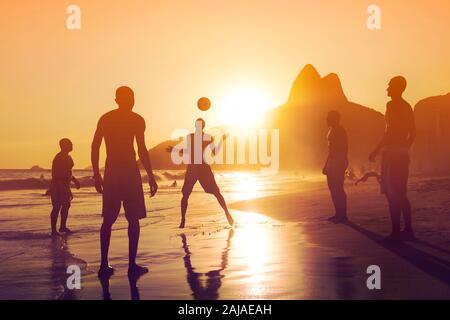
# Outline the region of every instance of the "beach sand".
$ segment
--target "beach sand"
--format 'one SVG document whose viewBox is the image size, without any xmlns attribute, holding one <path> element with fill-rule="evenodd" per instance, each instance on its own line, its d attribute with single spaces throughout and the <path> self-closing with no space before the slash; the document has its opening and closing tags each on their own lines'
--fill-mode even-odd
<svg viewBox="0 0 450 320">
<path fill-rule="evenodd" d="M 311 273 L 311 277 L 321 278 L 331 272 L 332 266 L 336 267 L 334 276 L 329 282 L 335 284 L 336 292 L 329 286 L 319 295 L 310 298 L 353 298 L 413 299 L 450 298 L 450 178 L 411 178 L 409 194 L 413 210 L 413 221 L 417 240 L 389 245 L 382 241 L 383 237 L 389 235 L 391 228 L 386 199 L 379 191 L 379 186 L 374 180 L 357 186 L 346 182 L 349 207 L 349 223 L 336 225 L 325 220 L 333 213 L 328 192 L 323 185 L 308 191 L 234 203 L 232 207 L 239 210 L 259 212 L 284 222 L 296 222 L 300 225 L 310 244 L 314 244 L 323 255 L 323 264 Z M 363 283 L 367 278 L 366 267 L 373 264 L 381 267 L 382 290 L 369 291 Z"/>
<path fill-rule="evenodd" d="M 417 179 L 411 179 L 411 196 L 418 241 L 389 246 L 379 242 L 380 238 L 390 232 L 390 224 L 385 199 L 379 192 L 377 184 L 372 182 L 357 186 L 347 183 L 350 225 L 336 225 L 325 220 L 333 211 L 324 179 L 297 181 L 286 188 L 277 187 L 269 192 L 257 192 L 241 198 L 226 192 L 237 224 L 234 228 L 228 228 L 224 214 L 211 195 L 194 194 L 190 204 L 186 229 L 178 230 L 179 214 L 177 203 L 173 207 L 149 212 L 149 217 L 143 220 L 138 258 L 139 263 L 148 267 L 151 271 L 138 279 L 128 279 L 127 274 L 128 247 L 126 222 L 122 214 L 113 232 L 109 262 L 115 269 L 115 274 L 109 279 L 99 280 L 96 273 L 99 263 L 99 247 L 98 234 L 101 218 L 86 216 L 92 227 L 86 228 L 82 212 L 93 212 L 92 203 L 80 200 L 71 209 L 71 221 L 76 232 L 61 239 L 51 240 L 42 232 L 25 241 L 14 233 L 1 237 L 0 249 L 9 253 L 0 260 L 0 298 L 21 299 L 347 299 L 383 299 L 450 298 L 450 250 L 449 193 L 450 179 Z M 66 290 L 66 267 L 72 263 L 82 268 L 82 290 Z M 365 272 L 369 265 L 378 265 L 381 269 L 381 290 L 369 290 L 365 284 L 369 275 Z M 14 256 L 8 246 L 16 246 Z"/>
</svg>

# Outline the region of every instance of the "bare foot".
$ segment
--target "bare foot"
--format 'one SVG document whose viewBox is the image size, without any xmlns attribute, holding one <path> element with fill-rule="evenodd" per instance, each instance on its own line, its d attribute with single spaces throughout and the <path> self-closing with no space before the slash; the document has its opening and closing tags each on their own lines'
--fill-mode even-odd
<svg viewBox="0 0 450 320">
<path fill-rule="evenodd" d="M 99 277 L 110 276 L 113 274 L 114 274 L 114 270 L 111 266 L 107 265 L 101 265 L 99 271 L 98 270 L 98 275 Z"/>
<path fill-rule="evenodd" d="M 227 215 L 227 219 L 230 226 L 233 226 L 235 223 L 232 217 L 230 216 L 232 215 Z"/>
<path fill-rule="evenodd" d="M 62 235 L 62 234 L 58 232 L 55 230 L 54 229 L 51 233 L 51 237 L 61 237 Z"/>
<path fill-rule="evenodd" d="M 128 275 L 133 276 L 140 276 L 150 271 L 149 270 L 149 269 L 145 267 L 137 265 L 138 264 L 133 264 L 129 266 L 128 271 Z"/>
<path fill-rule="evenodd" d="M 65 227 L 64 228 L 60 228 L 59 231 L 61 233 L 72 233 L 72 232 L 69 228 Z"/>
</svg>

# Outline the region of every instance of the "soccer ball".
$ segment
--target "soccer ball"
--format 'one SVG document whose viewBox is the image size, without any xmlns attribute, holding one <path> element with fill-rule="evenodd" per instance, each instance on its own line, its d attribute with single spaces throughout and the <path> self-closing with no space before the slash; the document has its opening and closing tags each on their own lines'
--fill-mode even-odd
<svg viewBox="0 0 450 320">
<path fill-rule="evenodd" d="M 211 101 L 206 97 L 203 97 L 199 99 L 197 103 L 198 109 L 202 111 L 206 111 L 210 109 L 211 105 Z"/>
</svg>

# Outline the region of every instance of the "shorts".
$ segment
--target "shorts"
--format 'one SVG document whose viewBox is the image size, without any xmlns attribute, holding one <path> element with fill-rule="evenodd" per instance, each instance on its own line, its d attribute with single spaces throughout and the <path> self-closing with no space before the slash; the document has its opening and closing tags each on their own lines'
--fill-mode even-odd
<svg viewBox="0 0 450 320">
<path fill-rule="evenodd" d="M 407 187 L 409 172 L 409 164 L 410 160 L 408 151 L 400 149 L 401 150 L 385 150 L 382 155 L 381 172 L 381 192 L 388 195 L 399 196 L 405 195 L 407 191 Z"/>
<path fill-rule="evenodd" d="M 141 176 L 138 167 L 112 169 L 107 167 L 105 170 L 103 188 L 103 194 L 102 217 L 111 221 L 115 221 L 119 215 L 122 204 L 124 208 L 127 220 L 132 220 L 141 219 L 146 217 L 146 209 Z"/>
<path fill-rule="evenodd" d="M 50 185 L 50 189 L 51 201 L 53 206 L 70 206 L 71 201 L 73 197 L 70 187 L 70 183 L 69 183 L 65 181 L 52 181 Z"/>
<path fill-rule="evenodd" d="M 199 181 L 202 187 L 206 193 L 215 194 L 221 191 L 220 190 L 217 184 L 213 173 L 210 166 L 205 164 L 194 165 L 188 165 L 188 167 L 185 176 L 184 183 L 182 188 L 182 192 L 184 196 L 190 195 L 196 182 Z"/>
</svg>

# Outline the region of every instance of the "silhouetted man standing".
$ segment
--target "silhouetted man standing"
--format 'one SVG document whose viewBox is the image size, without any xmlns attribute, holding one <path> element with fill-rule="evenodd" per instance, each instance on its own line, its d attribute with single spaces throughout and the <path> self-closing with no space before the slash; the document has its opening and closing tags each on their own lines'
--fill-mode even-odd
<svg viewBox="0 0 450 320">
<path fill-rule="evenodd" d="M 344 188 L 345 173 L 348 165 L 348 160 L 347 156 L 348 150 L 348 141 L 346 131 L 340 124 L 340 114 L 336 111 L 329 111 L 327 118 L 327 123 L 330 128 L 328 135 L 328 139 L 329 151 L 326 163 L 323 169 L 323 173 L 327 176 L 327 182 L 335 209 L 335 216 L 329 218 L 329 220 L 338 223 L 343 223 L 347 221 L 347 197 Z"/>
<path fill-rule="evenodd" d="M 116 220 L 123 204 L 128 222 L 129 250 L 129 266 L 128 273 L 134 275 L 145 273 L 149 270 L 136 264 L 136 259 L 140 230 L 139 220 L 146 217 L 146 210 L 141 177 L 136 158 L 134 147 L 134 139 L 137 143 L 139 158 L 148 175 L 151 196 L 155 195 L 158 187 L 155 181 L 147 148 L 146 149 L 144 134 L 146 125 L 143 117 L 131 111 L 134 105 L 134 92 L 128 87 L 119 87 L 116 92 L 116 101 L 118 108 L 103 115 L 99 121 L 92 144 L 92 151 L 91 156 L 96 190 L 103 195 L 103 222 L 100 233 L 101 243 L 101 263 L 99 275 L 113 274 L 113 270 L 108 264 L 108 255 L 112 226 Z M 105 140 L 107 157 L 103 181 L 99 169 L 99 151 L 103 137 Z"/>
<path fill-rule="evenodd" d="M 73 144 L 69 139 L 64 138 L 59 141 L 60 149 L 61 150 L 54 158 L 52 162 L 52 179 L 50 185 L 50 192 L 52 204 L 51 219 L 51 232 L 52 236 L 57 236 L 61 234 L 58 232 L 69 233 L 72 231 L 66 225 L 71 202 L 73 197 L 70 187 L 70 182 L 74 182 L 78 190 L 80 185 L 77 179 L 72 174 L 72 170 L 74 163 L 69 153 L 73 150 Z M 57 221 L 59 212 L 61 215 L 61 220 L 59 232 L 57 230 Z"/>
<path fill-rule="evenodd" d="M 409 200 L 407 196 L 407 186 L 409 171 L 409 150 L 414 141 L 416 135 L 416 131 L 413 110 L 409 103 L 404 100 L 402 96 L 407 84 L 406 79 L 400 75 L 391 79 L 387 91 L 387 95 L 392 98 L 387 104 L 385 117 L 386 125 L 386 130 L 383 138 L 379 144 L 369 157 L 370 161 L 374 162 L 378 153 L 382 150 L 381 177 L 381 191 L 387 196 L 392 223 L 392 234 L 385 240 L 392 241 L 398 241 L 402 239 L 410 239 L 414 238 L 411 215 L 411 208 Z M 401 215 L 403 213 L 405 228 L 403 232 L 400 233 Z"/>
</svg>

